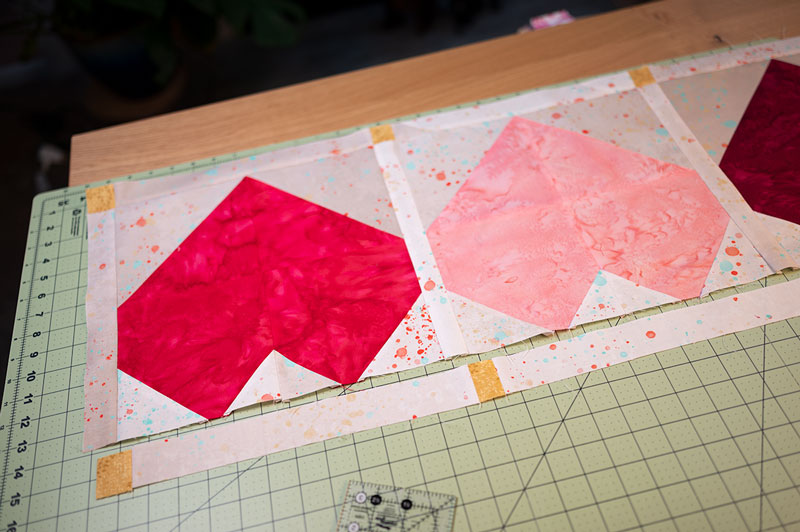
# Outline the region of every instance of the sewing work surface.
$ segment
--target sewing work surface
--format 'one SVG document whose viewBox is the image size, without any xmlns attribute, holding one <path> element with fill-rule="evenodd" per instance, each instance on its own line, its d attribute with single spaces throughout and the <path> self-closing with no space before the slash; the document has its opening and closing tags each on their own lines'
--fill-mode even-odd
<svg viewBox="0 0 800 532">
<path fill-rule="evenodd" d="M 83 377 L 86 353 L 85 296 L 87 277 L 85 188 L 44 193 L 35 200 L 6 385 L 0 430 L 5 432 L 0 500 L 0 523 L 12 530 L 86 529 L 217 529 L 334 530 L 350 479 L 457 496 L 454 530 L 597 528 L 598 524 L 615 531 L 652 524 L 665 529 L 771 529 L 800 523 L 800 438 L 795 424 L 799 421 L 800 319 L 794 318 L 632 360 L 473 406 L 356 433 L 142 487 L 114 498 L 95 500 L 96 459 L 135 446 L 139 439 L 83 454 Z M 217 420 L 148 437 L 151 441 L 215 427 L 280 409 L 429 374 L 550 343 L 552 338 L 538 337 L 486 353 L 436 362 L 406 371 L 369 378 L 355 385 L 323 390 L 287 403 L 256 404 Z M 668 311 L 657 308 L 574 328 L 559 339 Z M 795 271 L 707 295 L 705 301 L 799 278 Z M 130 180 L 205 168 L 252 154 L 239 154 L 125 178 Z M 681 307 L 700 303 L 696 299 L 668 305 Z"/>
</svg>

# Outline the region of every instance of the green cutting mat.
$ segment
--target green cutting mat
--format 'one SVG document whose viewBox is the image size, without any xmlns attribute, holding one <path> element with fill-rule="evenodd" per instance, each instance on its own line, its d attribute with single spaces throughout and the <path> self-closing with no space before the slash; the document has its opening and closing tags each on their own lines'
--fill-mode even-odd
<svg viewBox="0 0 800 532">
<path fill-rule="evenodd" d="M 96 459 L 132 444 L 85 454 L 81 452 L 85 349 L 86 229 L 84 188 L 73 188 L 39 195 L 34 201 L 0 422 L 2 473 L 0 480 L 0 525 L 9 531 L 60 530 L 333 530 L 349 479 L 457 495 L 456 530 L 623 530 L 644 527 L 655 530 L 743 530 L 800 528 L 800 318 L 642 358 L 472 407 L 343 437 L 145 487 L 125 495 L 96 501 L 94 481 Z M 327 390 L 291 403 L 296 404 L 451 368 L 477 360 L 475 356 L 435 363 L 417 370 L 371 379 L 347 389 Z M 262 149 L 126 177 L 135 179 L 208 166 Z M 212 426 L 288 406 L 259 404 L 207 425 Z M 664 307 L 580 328 L 573 334 L 668 310 Z M 480 356 L 485 359 L 551 341 L 539 338 Z M 799 277 L 796 273 L 770 277 L 769 284 Z M 760 285 L 755 283 L 735 289 L 744 292 Z M 206 430 L 203 425 L 179 431 Z M 698 299 L 672 306 L 697 304 Z"/>
</svg>

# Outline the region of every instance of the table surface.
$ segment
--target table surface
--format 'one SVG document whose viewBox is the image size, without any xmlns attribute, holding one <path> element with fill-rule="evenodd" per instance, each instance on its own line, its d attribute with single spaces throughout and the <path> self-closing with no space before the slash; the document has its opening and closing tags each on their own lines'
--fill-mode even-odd
<svg viewBox="0 0 800 532">
<path fill-rule="evenodd" d="M 664 0 L 579 20 L 569 25 L 505 37 L 212 104 L 77 135 L 72 140 L 69 185 L 79 185 L 237 151 L 305 137 L 494 96 L 600 74 L 759 39 L 792 37 L 800 34 L 800 2 L 789 0 Z"/>
</svg>

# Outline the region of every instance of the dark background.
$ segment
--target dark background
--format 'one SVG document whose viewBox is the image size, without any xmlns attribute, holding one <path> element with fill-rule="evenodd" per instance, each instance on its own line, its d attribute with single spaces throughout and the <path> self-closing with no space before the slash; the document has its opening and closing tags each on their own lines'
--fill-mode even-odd
<svg viewBox="0 0 800 532">
<path fill-rule="evenodd" d="M 276 0 L 3 0 L 0 9 L 0 211 L 3 216 L 0 307 L 0 338 L 10 343 L 32 199 L 36 193 L 67 186 L 70 139 L 74 134 L 171 111 L 178 110 L 513 33 L 528 24 L 529 18 L 565 8 L 576 18 L 627 6 L 636 0 Z"/>
</svg>

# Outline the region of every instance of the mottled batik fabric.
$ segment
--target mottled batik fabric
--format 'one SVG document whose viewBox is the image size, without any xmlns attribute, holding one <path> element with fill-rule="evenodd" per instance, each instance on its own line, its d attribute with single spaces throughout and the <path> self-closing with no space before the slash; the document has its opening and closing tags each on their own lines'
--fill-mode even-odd
<svg viewBox="0 0 800 532">
<path fill-rule="evenodd" d="M 402 239 L 252 179 L 245 178 L 118 309 L 119 369 L 205 418 L 220 417 L 264 359 L 274 350 L 293 362 L 342 384 L 356 382 L 420 295 L 419 284 Z"/>
<path fill-rule="evenodd" d="M 700 295 L 730 219 L 695 171 L 638 154 L 583 135 L 516 117 L 511 120 L 462 187 L 432 224 L 427 233 L 447 289 L 519 319 L 554 330 L 567 328 L 600 269 L 681 300 Z"/>
<path fill-rule="evenodd" d="M 755 211 L 798 224 L 800 224 L 800 67 L 785 62 L 772 60 L 759 84 L 726 149 L 720 164 L 722 169 Z"/>
</svg>

